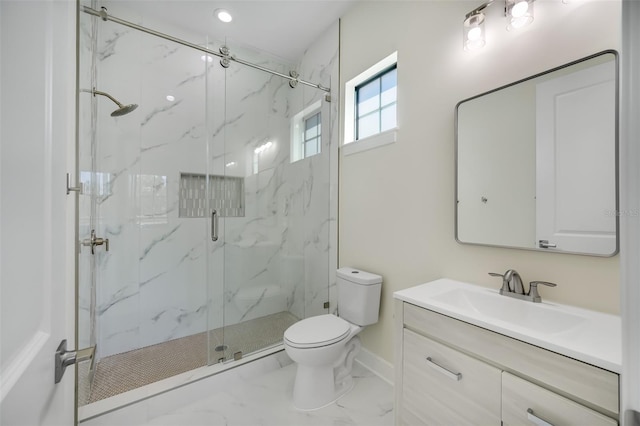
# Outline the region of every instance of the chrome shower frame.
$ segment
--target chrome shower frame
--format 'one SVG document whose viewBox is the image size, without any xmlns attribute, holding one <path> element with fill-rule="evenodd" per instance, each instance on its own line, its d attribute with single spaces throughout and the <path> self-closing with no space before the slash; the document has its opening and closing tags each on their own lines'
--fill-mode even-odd
<svg viewBox="0 0 640 426">
<path fill-rule="evenodd" d="M 299 79 L 297 72 L 293 71 L 288 75 L 278 72 L 238 58 L 234 55 L 231 55 L 228 48 L 224 46 L 220 48 L 219 52 L 189 42 L 143 26 L 109 15 L 106 8 L 102 7 L 100 11 L 91 8 L 87 6 L 82 6 L 82 11 L 86 13 L 100 18 L 104 21 L 111 21 L 143 32 L 152 35 L 192 48 L 205 53 L 211 55 L 221 58 L 221 64 L 224 68 L 228 67 L 231 61 L 257 69 L 289 80 L 289 84 L 293 89 L 298 83 L 308 86 L 319 89 L 326 92 L 330 92 L 330 88 L 314 83 Z"/>
</svg>

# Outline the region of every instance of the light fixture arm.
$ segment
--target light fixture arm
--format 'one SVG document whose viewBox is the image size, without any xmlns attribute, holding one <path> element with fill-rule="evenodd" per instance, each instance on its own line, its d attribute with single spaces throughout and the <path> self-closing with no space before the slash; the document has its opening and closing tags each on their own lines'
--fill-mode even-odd
<svg viewBox="0 0 640 426">
<path fill-rule="evenodd" d="M 465 19 L 469 19 L 468 18 L 481 12 L 485 9 L 490 6 L 494 3 L 494 0 L 491 0 L 481 5 L 470 12 L 466 14 Z"/>
</svg>

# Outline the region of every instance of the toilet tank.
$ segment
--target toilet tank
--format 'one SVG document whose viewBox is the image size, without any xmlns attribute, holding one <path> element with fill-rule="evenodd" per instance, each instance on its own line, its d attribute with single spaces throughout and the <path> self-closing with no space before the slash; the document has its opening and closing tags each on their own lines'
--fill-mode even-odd
<svg viewBox="0 0 640 426">
<path fill-rule="evenodd" d="M 379 313 L 382 276 L 348 267 L 344 267 L 337 270 L 338 306 L 338 313 L 341 318 L 355 325 L 364 326 L 376 323 L 378 321 Z"/>
</svg>

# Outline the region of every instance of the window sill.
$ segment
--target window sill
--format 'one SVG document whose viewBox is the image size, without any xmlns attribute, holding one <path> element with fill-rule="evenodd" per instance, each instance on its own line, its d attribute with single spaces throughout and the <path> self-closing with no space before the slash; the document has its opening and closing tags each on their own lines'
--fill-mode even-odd
<svg viewBox="0 0 640 426">
<path fill-rule="evenodd" d="M 393 143 L 395 143 L 397 139 L 397 135 L 398 127 L 385 131 L 385 132 L 344 144 L 341 148 L 341 152 L 346 156 Z"/>
</svg>

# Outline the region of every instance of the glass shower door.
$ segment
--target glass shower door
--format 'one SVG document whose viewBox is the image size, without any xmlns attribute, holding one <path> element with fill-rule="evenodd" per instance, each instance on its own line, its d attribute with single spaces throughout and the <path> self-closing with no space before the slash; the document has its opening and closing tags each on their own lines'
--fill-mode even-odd
<svg viewBox="0 0 640 426">
<path fill-rule="evenodd" d="M 78 338 L 80 347 L 97 344 L 93 385 L 86 379 L 86 397 L 80 397 L 80 405 L 96 401 L 206 365 L 208 361 L 208 257 L 210 226 L 208 195 L 209 176 L 205 78 L 209 64 L 193 49 L 86 15 L 81 13 L 79 104 L 79 172 L 83 190 L 80 196 L 78 275 L 79 279 Z M 107 97 L 91 95 L 94 87 L 128 104 L 134 103 L 140 106 L 126 115 L 111 116 L 116 107 Z"/>
<path fill-rule="evenodd" d="M 223 210 L 221 221 L 224 237 L 224 289 L 223 322 L 224 360 L 234 360 L 280 344 L 285 330 L 299 319 L 327 312 L 329 281 L 328 277 L 329 197 L 328 191 L 329 149 L 322 150 L 319 116 L 330 117 L 329 103 L 323 101 L 324 91 L 305 87 L 292 88 L 287 79 L 256 69 L 232 63 L 224 75 L 224 120 L 221 135 L 224 139 L 224 157 L 220 165 L 226 171 L 225 192 L 243 208 L 232 211 Z M 231 54 L 286 75 L 296 67 L 283 60 L 249 48 L 230 45 Z M 315 116 L 318 149 L 306 158 L 293 158 L 299 147 L 291 144 L 302 143 L 304 118 Z M 328 133 L 323 143 L 330 144 Z"/>
</svg>

